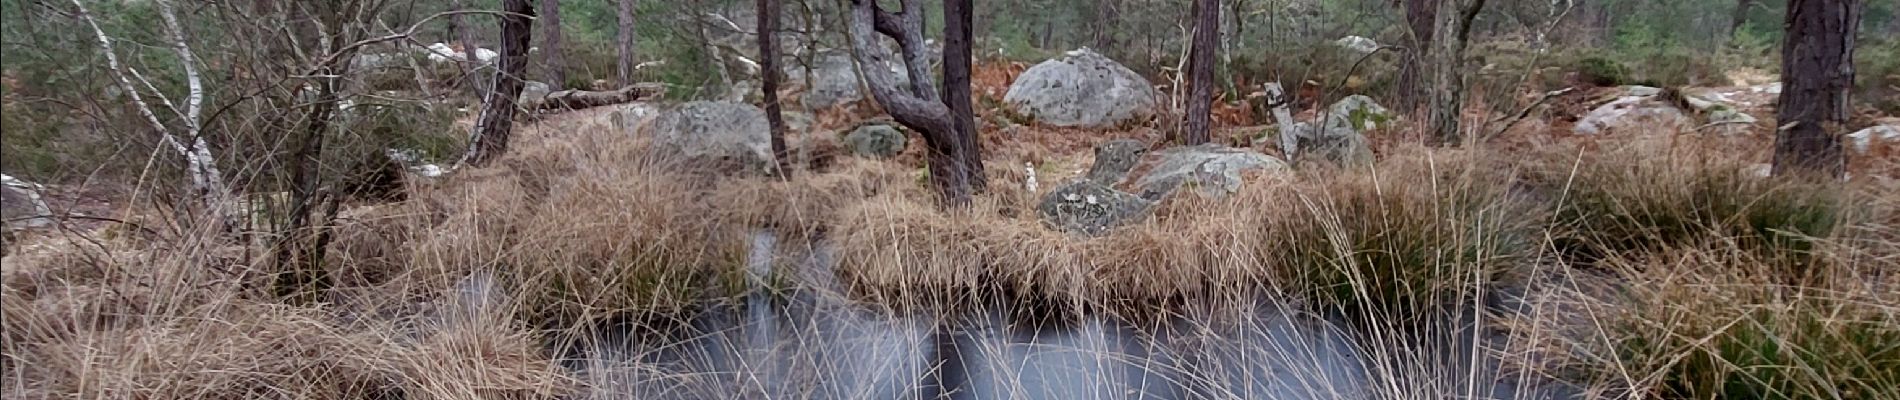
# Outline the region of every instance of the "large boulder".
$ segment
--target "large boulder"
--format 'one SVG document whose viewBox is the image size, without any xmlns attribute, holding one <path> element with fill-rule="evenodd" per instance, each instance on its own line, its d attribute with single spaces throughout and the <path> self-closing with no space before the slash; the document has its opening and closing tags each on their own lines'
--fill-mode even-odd
<svg viewBox="0 0 1900 400">
<path fill-rule="evenodd" d="M 1325 128 L 1347 128 L 1359 132 L 1363 132 L 1388 127 L 1397 119 L 1397 115 L 1379 104 L 1370 97 L 1362 95 L 1352 95 L 1340 100 L 1332 105 L 1327 109 L 1324 123 Z"/>
<path fill-rule="evenodd" d="M 1086 48 L 1067 52 L 1063 57 L 1045 61 L 1023 72 L 1009 88 L 1004 98 L 1017 112 L 1030 117 L 1040 124 L 1070 127 L 1105 128 L 1148 120 L 1154 117 L 1160 95 L 1149 82 L 1133 71 Z"/>
<path fill-rule="evenodd" d="M 811 81 L 801 99 L 802 104 L 809 109 L 820 109 L 857 101 L 864 97 L 854 63 L 848 54 L 828 53 L 820 56 L 814 61 L 810 73 Z M 796 63 L 792 63 L 793 70 L 786 72 L 787 77 L 797 82 L 805 79 L 804 72 Z"/>
<path fill-rule="evenodd" d="M 1294 124 L 1288 131 L 1298 135 L 1298 146 L 1301 159 L 1316 159 L 1344 167 L 1370 166 L 1374 160 L 1369 141 L 1361 131 L 1344 126 L 1315 127 L 1304 122 Z"/>
<path fill-rule="evenodd" d="M 892 126 L 885 124 L 866 124 L 855 129 L 844 137 L 844 143 L 853 155 L 868 158 L 887 158 L 895 156 L 905 148 L 907 140 L 903 132 Z"/>
<path fill-rule="evenodd" d="M 858 101 L 866 97 L 862 88 L 857 64 L 848 53 L 836 51 L 822 51 L 815 57 L 810 72 L 810 81 L 800 100 L 802 105 L 813 110 L 828 108 Z M 789 84 L 802 85 L 807 77 L 805 67 L 797 63 L 790 63 L 783 69 Z M 907 85 L 909 80 L 900 60 L 887 63 L 884 67 L 896 76 L 900 85 Z"/>
<path fill-rule="evenodd" d="M 38 185 L 5 175 L 0 175 L 0 218 L 4 219 L 4 231 L 46 226 L 52 224 L 51 211 L 38 194 L 44 189 Z"/>
<path fill-rule="evenodd" d="M 1587 135 L 1638 132 L 1650 132 L 1673 133 L 1695 128 L 1695 120 L 1686 114 L 1679 108 L 1652 95 L 1633 95 L 1619 98 L 1596 108 L 1589 112 L 1575 124 L 1573 131 L 1578 134 Z"/>
<path fill-rule="evenodd" d="M 644 127 L 655 119 L 661 112 L 660 108 L 650 103 L 639 102 L 617 105 L 613 110 L 607 113 L 608 121 L 612 126 L 627 132 L 640 132 Z"/>
<path fill-rule="evenodd" d="M 1218 197 L 1237 192 L 1242 185 L 1242 173 L 1249 171 L 1280 171 L 1288 168 L 1286 162 L 1251 150 L 1233 148 L 1216 144 L 1205 144 L 1196 146 L 1175 147 L 1154 153 L 1153 167 L 1134 183 L 1143 198 L 1160 199 L 1183 185 L 1192 187 L 1204 195 Z"/>
<path fill-rule="evenodd" d="M 1879 144 L 1885 146 L 1900 146 L 1900 125 L 1877 125 L 1846 135 L 1844 139 L 1847 148 L 1858 153 L 1866 153 L 1871 151 Z"/>
<path fill-rule="evenodd" d="M 646 129 L 653 136 L 655 149 L 683 158 L 688 163 L 726 168 L 737 168 L 747 173 L 770 173 L 774 164 L 770 143 L 770 130 L 764 111 L 750 104 L 725 102 L 695 101 L 682 104 L 660 114 Z"/>
</svg>

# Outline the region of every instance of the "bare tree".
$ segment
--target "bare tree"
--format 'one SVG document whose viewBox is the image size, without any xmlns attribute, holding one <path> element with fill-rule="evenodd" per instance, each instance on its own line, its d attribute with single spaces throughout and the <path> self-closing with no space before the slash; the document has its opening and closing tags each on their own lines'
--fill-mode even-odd
<svg viewBox="0 0 1900 400">
<path fill-rule="evenodd" d="M 1403 58 L 1399 76 L 1396 82 L 1395 104 L 1403 108 L 1408 112 L 1415 112 L 1422 103 L 1421 99 L 1430 98 L 1420 84 L 1421 74 L 1434 37 L 1435 14 L 1438 0 L 1400 0 L 1404 9 L 1409 35 L 1408 48 Z"/>
<path fill-rule="evenodd" d="M 460 164 L 480 166 L 506 152 L 511 134 L 517 99 L 524 86 L 522 75 L 526 69 L 528 48 L 531 41 L 532 29 L 531 21 L 535 12 L 533 4 L 528 0 L 503 0 L 503 15 L 499 17 L 502 37 L 500 43 L 499 69 L 493 76 L 492 89 L 486 93 L 481 110 L 469 141 L 469 147 Z"/>
<path fill-rule="evenodd" d="M 1436 23 L 1434 28 L 1436 36 L 1432 51 L 1432 74 L 1431 113 L 1434 136 L 1440 144 L 1455 144 L 1461 141 L 1460 118 L 1462 114 L 1465 88 L 1463 69 L 1463 57 L 1472 22 L 1484 5 L 1485 0 L 1439 0 L 1435 13 Z"/>
<path fill-rule="evenodd" d="M 556 90 L 565 88 L 566 78 L 564 56 L 562 48 L 563 35 L 560 14 L 560 0 L 541 0 L 541 14 L 538 20 L 542 28 L 542 52 L 546 55 L 544 65 L 547 83 L 551 89 Z"/>
<path fill-rule="evenodd" d="M 617 69 L 620 85 L 624 86 L 633 83 L 634 79 L 635 60 L 634 23 L 635 14 L 634 5 L 635 0 L 617 0 L 617 35 L 616 39 L 617 55 Z"/>
<path fill-rule="evenodd" d="M 1116 46 L 1115 35 L 1115 29 L 1120 28 L 1116 22 L 1119 18 L 1119 0 L 1096 0 L 1095 17 L 1096 21 L 1091 26 L 1094 45 L 1099 51 L 1105 54 Z"/>
<path fill-rule="evenodd" d="M 201 122 L 205 91 L 196 58 L 184 36 L 182 27 L 169 0 L 156 1 L 165 27 L 166 38 L 178 58 L 185 76 L 186 90 L 182 108 L 175 104 L 139 71 L 121 63 L 113 47 L 113 40 L 103 31 L 81 0 L 71 0 L 79 15 L 94 32 L 97 44 L 121 90 L 127 94 L 132 104 L 161 137 L 162 141 L 180 154 L 186 160 L 186 169 L 190 178 L 189 189 L 198 199 L 200 207 L 220 223 L 221 232 L 227 232 L 240 226 L 223 212 L 223 202 L 230 194 L 208 144 L 204 139 Z M 173 112 L 185 127 L 177 132 L 167 126 L 141 94 L 141 88 L 133 84 L 134 78 L 155 96 L 161 106 Z"/>
<path fill-rule="evenodd" d="M 1214 95 L 1214 57 L 1219 41 L 1220 6 L 1217 0 L 1195 0 L 1194 7 L 1195 22 L 1192 37 L 1189 61 L 1190 97 L 1187 107 L 1185 124 L 1182 130 L 1183 140 L 1186 145 L 1198 145 L 1208 142 L 1211 122 L 1211 108 Z"/>
<path fill-rule="evenodd" d="M 1845 159 L 1841 142 L 1836 133 L 1841 131 L 1851 112 L 1849 100 L 1855 74 L 1853 67 L 1855 39 L 1863 5 L 1857 0 L 1791 0 L 1787 3 L 1784 41 L 1782 45 L 1782 68 L 1784 87 L 1778 102 L 1777 118 L 1782 127 L 1777 131 L 1773 169 L 1774 174 L 1809 173 L 1840 177 L 1845 173 Z"/>
<path fill-rule="evenodd" d="M 896 121 L 922 135 L 927 145 L 927 161 L 931 179 L 945 207 L 967 207 L 975 194 L 986 186 L 973 120 L 969 114 L 970 23 L 972 11 L 968 0 L 947 0 L 943 2 L 945 14 L 944 82 L 945 94 L 942 98 L 930 83 L 929 63 L 924 53 L 922 29 L 923 13 L 918 0 L 901 1 L 901 11 L 894 13 L 881 9 L 875 0 L 853 0 L 849 18 L 851 28 L 850 39 L 862 73 L 873 96 Z M 892 73 L 881 66 L 888 65 L 892 54 L 878 42 L 877 33 L 892 38 L 898 43 L 910 78 L 909 87 L 902 87 Z"/>
<path fill-rule="evenodd" d="M 782 176 L 789 176 L 787 147 L 784 139 L 786 128 L 778 93 L 782 71 L 778 64 L 779 51 L 776 39 L 781 6 L 778 0 L 757 0 L 757 32 L 762 81 L 763 100 L 770 131 L 770 141 L 777 169 Z"/>
</svg>

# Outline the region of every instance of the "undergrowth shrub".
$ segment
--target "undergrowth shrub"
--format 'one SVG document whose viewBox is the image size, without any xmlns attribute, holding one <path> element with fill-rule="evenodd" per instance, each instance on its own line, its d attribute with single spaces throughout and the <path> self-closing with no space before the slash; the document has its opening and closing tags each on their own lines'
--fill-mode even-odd
<svg viewBox="0 0 1900 400">
<path fill-rule="evenodd" d="M 1293 212 L 1271 219 L 1265 250 L 1291 280 L 1281 289 L 1312 301 L 1324 311 L 1340 311 L 1361 320 L 1406 321 L 1488 287 L 1496 275 L 1527 261 L 1535 249 L 1535 236 L 1543 221 L 1542 211 L 1509 192 L 1510 170 L 1477 160 L 1390 160 L 1376 167 L 1384 171 L 1343 174 L 1324 178 L 1324 183 L 1302 187 L 1291 194 L 1298 201 L 1283 203 Z"/>
<path fill-rule="evenodd" d="M 1664 161 L 1634 161 L 1600 160 L 1569 179 L 1548 181 L 1563 184 L 1555 223 L 1556 245 L 1575 261 L 1586 263 L 1612 254 L 1655 251 L 1682 246 L 1722 243 L 1746 250 L 1784 267 L 1787 278 L 1802 280 L 1811 264 L 1821 261 L 1814 257 L 1817 241 L 1826 239 L 1848 222 L 1852 212 L 1838 186 L 1755 177 L 1733 163 L 1716 162 L 1686 165 Z"/>
<path fill-rule="evenodd" d="M 1775 283 L 1776 277 L 1758 273 L 1770 262 L 1748 253 L 1712 248 L 1683 247 L 1658 256 L 1619 258 L 1614 262 L 1624 289 L 1615 297 L 1580 300 L 1600 305 L 1573 305 L 1574 309 L 1594 310 L 1587 315 L 1600 323 L 1594 332 L 1564 339 L 1557 345 L 1570 353 L 1558 371 L 1611 393 L 1623 393 L 1639 398 L 1722 399 L 1900 399 L 1891 388 L 1900 387 L 1900 327 L 1894 321 L 1893 295 L 1848 288 L 1860 282 L 1837 288 L 1783 286 Z M 1545 322 L 1576 320 L 1555 318 Z"/>
</svg>

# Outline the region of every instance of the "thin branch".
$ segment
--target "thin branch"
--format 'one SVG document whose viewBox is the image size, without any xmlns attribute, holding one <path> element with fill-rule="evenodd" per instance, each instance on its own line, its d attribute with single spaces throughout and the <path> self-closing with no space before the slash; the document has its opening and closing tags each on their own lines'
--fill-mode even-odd
<svg viewBox="0 0 1900 400">
<path fill-rule="evenodd" d="M 106 34 L 80 0 L 71 0 L 78 10 L 78 16 L 87 22 L 94 32 L 96 41 L 102 48 L 101 52 L 107 60 L 108 66 L 116 78 L 122 90 L 126 92 L 140 113 L 155 130 L 163 135 L 165 142 L 173 146 L 183 155 L 189 156 L 188 150 L 174 137 L 157 116 L 128 77 L 113 48 L 111 38 Z"/>
</svg>

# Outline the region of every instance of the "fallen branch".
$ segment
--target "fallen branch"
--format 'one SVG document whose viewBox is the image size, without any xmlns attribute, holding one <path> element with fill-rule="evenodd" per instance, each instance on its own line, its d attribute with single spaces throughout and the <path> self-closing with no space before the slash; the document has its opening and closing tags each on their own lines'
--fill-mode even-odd
<svg viewBox="0 0 1900 400">
<path fill-rule="evenodd" d="M 1535 101 L 1521 110 L 1503 126 L 1480 139 L 1481 141 L 1490 139 L 1507 131 L 1526 118 L 1534 110 L 1553 98 L 1559 96 L 1575 91 L 1575 87 L 1546 92 Z"/>
<path fill-rule="evenodd" d="M 553 92 L 540 99 L 531 99 L 524 109 L 531 113 L 570 111 L 625 103 L 654 98 L 664 93 L 664 85 L 656 83 L 641 83 L 613 91 L 565 90 Z"/>
</svg>

